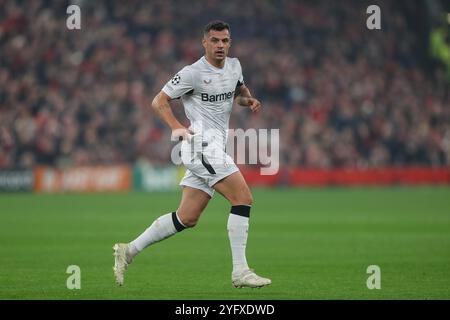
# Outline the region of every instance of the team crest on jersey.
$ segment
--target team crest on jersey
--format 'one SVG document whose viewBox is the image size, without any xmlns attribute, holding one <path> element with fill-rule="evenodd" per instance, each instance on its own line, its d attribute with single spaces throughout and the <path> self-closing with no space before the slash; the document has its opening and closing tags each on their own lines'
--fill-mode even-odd
<svg viewBox="0 0 450 320">
<path fill-rule="evenodd" d="M 171 83 L 174 85 L 180 84 L 179 83 L 181 79 L 180 75 L 178 74 L 177 74 L 172 78 Z"/>
<path fill-rule="evenodd" d="M 203 82 L 206 84 L 210 84 L 212 81 L 212 79 L 207 79 L 209 80 L 204 79 Z"/>
</svg>

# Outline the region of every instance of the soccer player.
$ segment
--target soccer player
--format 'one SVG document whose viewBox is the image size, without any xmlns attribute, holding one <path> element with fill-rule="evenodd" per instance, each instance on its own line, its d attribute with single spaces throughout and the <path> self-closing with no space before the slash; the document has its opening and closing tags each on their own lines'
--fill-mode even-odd
<svg viewBox="0 0 450 320">
<path fill-rule="evenodd" d="M 202 42 L 205 52 L 204 56 L 194 63 L 183 68 L 166 84 L 153 100 L 152 107 L 163 121 L 172 129 L 172 137 L 182 139 L 181 146 L 182 161 L 187 170 L 180 184 L 182 188 L 182 198 L 177 210 L 160 216 L 137 238 L 129 243 L 118 243 L 114 245 L 115 264 L 113 268 L 116 281 L 121 286 L 124 281 L 124 273 L 135 256 L 145 248 L 186 229 L 194 226 L 216 190 L 232 204 L 227 226 L 232 255 L 233 268 L 231 278 L 234 287 L 262 287 L 271 284 L 271 280 L 259 276 L 248 266 L 245 253 L 248 234 L 250 212 L 253 199 L 250 190 L 235 163 L 225 151 L 229 119 L 234 99 L 240 106 L 249 107 L 253 113 L 261 109 L 261 103 L 253 97 L 244 83 L 239 59 L 227 57 L 231 44 L 230 27 L 226 22 L 214 21 L 205 26 Z M 181 97 L 187 117 L 190 121 L 190 128 L 185 128 L 173 115 L 169 102 Z"/>
</svg>

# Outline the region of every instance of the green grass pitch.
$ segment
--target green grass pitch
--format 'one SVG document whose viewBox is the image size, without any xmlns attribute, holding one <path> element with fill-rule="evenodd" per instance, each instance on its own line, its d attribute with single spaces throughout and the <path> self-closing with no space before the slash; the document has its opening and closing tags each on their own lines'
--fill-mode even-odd
<svg viewBox="0 0 450 320">
<path fill-rule="evenodd" d="M 0 194 L 0 299 L 244 299 L 450 299 L 450 187 L 425 187 L 415 188 L 393 187 L 388 188 L 254 189 L 255 203 L 252 210 L 247 254 L 250 265 L 257 273 L 272 278 L 273 285 L 260 289 L 234 289 L 230 282 L 231 260 L 226 228 L 229 204 L 217 194 L 208 206 L 197 226 L 148 248 L 137 257 L 126 273 L 124 287 L 118 287 L 114 283 L 112 269 L 112 245 L 117 241 L 126 242 L 132 240 L 160 215 L 176 209 L 181 193 L 77 194 L 43 195 L 35 194 Z M 78 265 L 81 269 L 81 290 L 68 290 L 66 286 L 68 265 Z M 365 272 L 369 265 L 378 265 L 381 269 L 381 290 L 369 290 L 365 283 L 370 275 Z"/>
</svg>

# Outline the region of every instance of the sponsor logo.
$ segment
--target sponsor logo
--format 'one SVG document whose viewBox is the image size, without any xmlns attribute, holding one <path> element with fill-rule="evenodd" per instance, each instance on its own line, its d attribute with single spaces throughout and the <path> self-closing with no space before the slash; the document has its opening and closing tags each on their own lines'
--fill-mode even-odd
<svg viewBox="0 0 450 320">
<path fill-rule="evenodd" d="M 227 100 L 233 98 L 235 90 L 226 93 L 216 94 L 215 95 L 213 94 L 211 95 L 207 93 L 201 93 L 201 100 L 205 102 L 218 102 Z"/>
</svg>

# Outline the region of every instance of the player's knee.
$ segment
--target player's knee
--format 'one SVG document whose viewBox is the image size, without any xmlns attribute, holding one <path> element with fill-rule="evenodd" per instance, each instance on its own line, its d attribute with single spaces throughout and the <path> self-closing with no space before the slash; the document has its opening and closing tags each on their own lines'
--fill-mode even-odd
<svg viewBox="0 0 450 320">
<path fill-rule="evenodd" d="M 251 193 L 249 192 L 250 193 L 245 193 L 238 196 L 232 201 L 232 205 L 247 205 L 251 206 L 253 203 L 253 198 Z"/>
<path fill-rule="evenodd" d="M 252 205 L 253 203 L 253 198 L 251 193 L 249 193 L 249 194 L 245 196 L 243 200 L 243 204 L 248 205 Z"/>
</svg>

